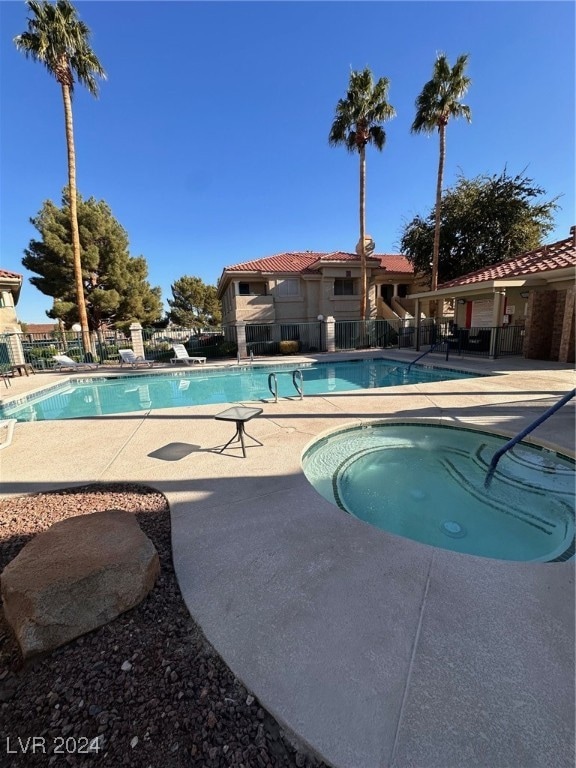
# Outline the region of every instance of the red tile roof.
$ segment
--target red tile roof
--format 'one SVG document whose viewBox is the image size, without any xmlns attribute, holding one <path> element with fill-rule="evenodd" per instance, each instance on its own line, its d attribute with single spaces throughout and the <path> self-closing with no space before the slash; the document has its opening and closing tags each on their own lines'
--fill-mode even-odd
<svg viewBox="0 0 576 768">
<path fill-rule="evenodd" d="M 520 277 L 576 266 L 576 244 L 573 236 L 566 239 L 542 246 L 534 250 L 524 253 L 513 259 L 495 264 L 467 274 L 439 285 L 439 289 L 451 288 L 457 286 L 470 285 L 487 281 Z"/>
<path fill-rule="evenodd" d="M 12 279 L 17 278 L 22 278 L 21 274 L 16 273 L 2 269 L 0 269 L 0 278 L 8 278 Z"/>
<path fill-rule="evenodd" d="M 344 262 L 359 261 L 359 255 L 346 252 L 292 252 L 279 254 L 272 256 L 225 267 L 224 272 L 241 272 L 302 273 L 314 274 L 318 273 L 318 269 L 313 269 L 312 265 L 324 262 L 340 261 Z M 367 259 L 371 262 L 379 262 L 378 266 L 384 268 L 388 271 L 412 274 L 413 268 L 404 255 L 397 254 L 374 254 Z"/>
<path fill-rule="evenodd" d="M 50 334 L 58 330 L 58 323 L 26 323 L 26 333 L 33 334 Z"/>
</svg>

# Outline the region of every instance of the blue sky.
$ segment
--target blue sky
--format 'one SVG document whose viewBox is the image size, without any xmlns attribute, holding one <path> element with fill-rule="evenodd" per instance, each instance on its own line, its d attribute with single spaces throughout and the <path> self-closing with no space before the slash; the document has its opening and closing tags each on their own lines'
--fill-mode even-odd
<svg viewBox="0 0 576 768">
<path fill-rule="evenodd" d="M 472 124 L 459 120 L 448 124 L 445 186 L 451 186 L 458 176 L 525 172 L 551 197 L 562 196 L 549 241 L 565 238 L 574 222 L 575 114 L 575 4 L 571 2 L 139 2 L 80 2 L 75 5 L 92 32 L 91 43 L 108 75 L 96 101 L 78 86 L 74 100 L 78 187 L 83 196 L 105 200 L 130 237 L 130 253 L 147 258 L 150 284 L 161 286 L 164 301 L 171 296 L 170 284 L 184 275 L 195 275 L 214 285 L 226 265 L 292 250 L 354 250 L 358 237 L 358 159 L 341 148 L 329 148 L 327 138 L 338 99 L 345 95 L 350 69 L 371 68 L 375 77 L 390 78 L 389 99 L 398 116 L 386 124 L 387 141 L 383 152 L 367 150 L 367 228 L 380 252 L 398 252 L 402 229 L 416 214 L 427 214 L 434 204 L 439 139 L 410 134 L 415 99 L 430 75 L 437 52 L 445 52 L 452 64 L 460 53 L 469 53 L 472 84 L 465 101 L 472 109 Z M 22 322 L 44 322 L 52 301 L 31 286 L 21 262 L 24 249 L 37 232 L 29 223 L 47 198 L 58 202 L 67 179 L 63 110 L 59 87 L 43 67 L 19 54 L 11 40 L 26 28 L 27 8 L 24 2 L 0 1 L 0 267 L 26 275 L 17 315 Z"/>
</svg>

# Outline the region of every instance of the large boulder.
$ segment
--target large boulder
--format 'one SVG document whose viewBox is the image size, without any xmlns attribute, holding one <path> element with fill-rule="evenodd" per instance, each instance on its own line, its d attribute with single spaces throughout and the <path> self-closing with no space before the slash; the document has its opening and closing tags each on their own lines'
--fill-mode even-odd
<svg viewBox="0 0 576 768">
<path fill-rule="evenodd" d="M 70 518 L 55 524 L 47 530 L 35 536 L 5 568 L 0 579 L 5 615 L 17 638 L 24 658 L 53 649 L 108 622 L 141 602 L 153 587 L 160 570 L 159 557 L 153 544 L 143 532 L 133 514 L 120 510 L 107 510 Z"/>
</svg>

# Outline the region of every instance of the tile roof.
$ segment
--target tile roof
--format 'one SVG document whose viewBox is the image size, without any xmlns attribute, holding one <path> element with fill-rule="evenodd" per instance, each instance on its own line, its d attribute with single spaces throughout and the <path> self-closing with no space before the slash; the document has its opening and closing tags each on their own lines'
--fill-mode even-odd
<svg viewBox="0 0 576 768">
<path fill-rule="evenodd" d="M 26 323 L 26 333 L 33 334 L 49 334 L 54 332 L 58 330 L 58 323 Z"/>
<path fill-rule="evenodd" d="M 534 250 L 524 253 L 513 259 L 495 264 L 467 274 L 439 285 L 437 289 L 443 289 L 458 286 L 470 285 L 487 281 L 523 277 L 570 267 L 576 265 L 576 249 L 575 238 L 571 237 L 549 244 L 541 246 Z"/>
<path fill-rule="evenodd" d="M 344 262 L 359 261 L 359 256 L 353 253 L 343 252 L 288 252 L 225 267 L 224 272 L 257 272 L 313 274 L 318 273 L 318 269 L 313 269 L 312 265 L 322 262 L 329 262 L 340 261 Z M 405 256 L 398 254 L 373 254 L 368 258 L 370 262 L 379 262 L 379 266 L 391 272 L 398 272 L 412 274 L 413 268 Z"/>
<path fill-rule="evenodd" d="M 13 272 L 2 269 L 0 269 L 0 278 L 7 278 L 11 279 L 18 278 L 22 279 L 22 275 L 18 273 Z"/>
</svg>

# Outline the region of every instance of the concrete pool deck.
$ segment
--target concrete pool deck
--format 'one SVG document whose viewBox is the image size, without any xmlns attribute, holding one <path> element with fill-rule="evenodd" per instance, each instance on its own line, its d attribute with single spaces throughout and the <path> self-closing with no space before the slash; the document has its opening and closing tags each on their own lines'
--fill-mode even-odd
<svg viewBox="0 0 576 768">
<path fill-rule="evenodd" d="M 325 430 L 376 420 L 424 419 L 443 424 L 480 427 L 513 436 L 575 385 L 572 365 L 508 358 L 492 361 L 452 357 L 447 364 L 436 354 L 430 364 L 500 375 L 319 396 L 259 404 L 265 410 L 247 429 L 265 446 L 248 448 L 245 460 L 239 450 L 215 453 L 233 434 L 233 425 L 213 419 L 227 404 L 158 410 L 75 421 L 17 423 L 10 446 L 0 451 L 0 470 L 4 497 L 94 482 L 142 482 L 163 492 L 170 503 L 174 562 L 184 600 L 208 639 L 234 672 L 277 720 L 320 757 L 337 768 L 538 768 L 574 766 L 574 561 L 564 564 L 514 563 L 460 555 L 389 535 L 350 517 L 318 496 L 302 474 L 300 459 L 306 445 Z M 532 440 L 574 455 L 574 404 L 573 400 L 534 432 Z M 17 379 L 1 393 L 5 400 L 70 375 L 46 373 Z M 412 360 L 415 352 L 393 351 L 346 355 Z"/>
</svg>

